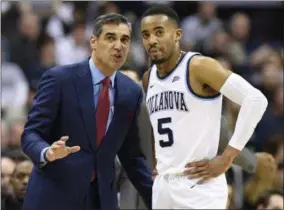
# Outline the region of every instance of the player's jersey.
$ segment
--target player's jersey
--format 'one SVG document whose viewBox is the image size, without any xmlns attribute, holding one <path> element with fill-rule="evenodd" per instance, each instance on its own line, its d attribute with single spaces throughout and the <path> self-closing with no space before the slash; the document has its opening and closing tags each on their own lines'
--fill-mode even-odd
<svg viewBox="0 0 284 210">
<path fill-rule="evenodd" d="M 184 171 L 186 163 L 214 157 L 217 155 L 220 134 L 220 130 L 222 102 L 222 96 L 220 95 L 211 98 L 201 97 L 194 94 L 189 84 L 188 74 L 188 68 L 191 57 L 199 53 L 187 52 L 172 72 L 164 78 L 160 78 L 157 73 L 157 69 L 154 64 L 150 70 L 149 81 L 147 91 L 146 102 L 154 134 L 157 165 L 157 170 L 159 174 L 180 173 Z"/>
</svg>

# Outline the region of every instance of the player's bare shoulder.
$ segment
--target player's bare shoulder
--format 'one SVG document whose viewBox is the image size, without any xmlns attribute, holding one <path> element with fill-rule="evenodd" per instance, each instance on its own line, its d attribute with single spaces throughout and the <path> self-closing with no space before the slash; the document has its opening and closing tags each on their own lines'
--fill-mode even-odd
<svg viewBox="0 0 284 210">
<path fill-rule="evenodd" d="M 191 61 L 189 67 L 190 74 L 195 78 L 201 83 L 208 86 L 214 90 L 218 92 L 226 80 L 232 72 L 229 70 L 224 68 L 220 63 L 220 62 L 213 58 L 204 56 L 194 56 Z"/>
</svg>

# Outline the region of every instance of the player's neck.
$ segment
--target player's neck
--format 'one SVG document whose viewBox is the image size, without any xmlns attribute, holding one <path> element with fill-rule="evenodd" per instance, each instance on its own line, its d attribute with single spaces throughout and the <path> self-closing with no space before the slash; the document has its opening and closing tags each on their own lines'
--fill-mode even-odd
<svg viewBox="0 0 284 210">
<path fill-rule="evenodd" d="M 168 60 L 161 64 L 156 64 L 159 75 L 163 77 L 164 76 L 168 75 L 171 71 L 173 71 L 175 67 L 178 63 L 182 57 L 183 53 L 180 49 L 176 50 L 175 52 Z"/>
<path fill-rule="evenodd" d="M 92 60 L 97 68 L 106 76 L 110 76 L 114 73 L 115 69 L 111 69 L 107 66 L 99 59 L 93 54 L 95 53 L 92 53 Z"/>
</svg>

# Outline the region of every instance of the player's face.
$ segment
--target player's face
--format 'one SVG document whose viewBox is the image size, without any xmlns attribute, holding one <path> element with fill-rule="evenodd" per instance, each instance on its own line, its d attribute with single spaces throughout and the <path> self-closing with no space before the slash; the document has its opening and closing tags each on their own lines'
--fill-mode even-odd
<svg viewBox="0 0 284 210">
<path fill-rule="evenodd" d="M 119 24 L 104 24 L 101 35 L 97 37 L 93 35 L 90 42 L 91 48 L 95 51 L 97 59 L 107 67 L 107 68 L 115 70 L 119 69 L 124 63 L 127 57 L 129 51 L 130 43 L 130 27 L 126 24 L 121 23 Z"/>
<path fill-rule="evenodd" d="M 176 48 L 176 44 L 180 40 L 182 33 L 181 29 L 177 28 L 174 22 L 165 15 L 154 15 L 152 16 L 147 16 L 142 19 L 141 28 L 141 34 L 143 42 L 143 45 L 153 64 L 160 64 L 168 60 L 173 53 Z"/>
</svg>

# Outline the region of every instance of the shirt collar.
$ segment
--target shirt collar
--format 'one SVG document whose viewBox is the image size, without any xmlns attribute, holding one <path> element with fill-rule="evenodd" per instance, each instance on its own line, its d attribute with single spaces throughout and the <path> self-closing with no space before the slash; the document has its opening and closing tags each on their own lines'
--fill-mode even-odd
<svg viewBox="0 0 284 210">
<path fill-rule="evenodd" d="M 95 65 L 91 57 L 89 60 L 89 66 L 91 70 L 91 73 L 93 82 L 95 85 L 100 83 L 102 80 L 106 78 L 106 77 Z M 115 84 L 115 79 L 116 71 L 110 76 L 111 84 L 111 88 L 113 88 Z"/>
</svg>

